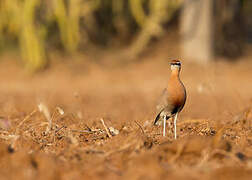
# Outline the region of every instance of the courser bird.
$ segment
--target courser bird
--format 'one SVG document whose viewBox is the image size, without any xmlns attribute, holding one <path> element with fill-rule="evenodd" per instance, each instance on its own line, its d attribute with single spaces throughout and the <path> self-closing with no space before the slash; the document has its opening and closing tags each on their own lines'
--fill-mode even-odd
<svg viewBox="0 0 252 180">
<path fill-rule="evenodd" d="M 160 125 L 160 123 L 163 119 L 163 136 L 165 136 L 166 128 L 166 121 L 173 117 L 174 121 L 174 136 L 175 140 L 177 138 L 176 129 L 176 123 L 178 115 L 178 114 L 183 108 L 185 104 L 186 100 L 186 90 L 182 82 L 179 77 L 181 68 L 181 62 L 178 60 L 172 60 L 170 63 L 171 70 L 171 74 L 169 79 L 168 82 L 168 86 L 164 89 L 162 94 L 159 100 L 157 107 L 158 112 L 154 122 L 154 125 Z"/>
</svg>

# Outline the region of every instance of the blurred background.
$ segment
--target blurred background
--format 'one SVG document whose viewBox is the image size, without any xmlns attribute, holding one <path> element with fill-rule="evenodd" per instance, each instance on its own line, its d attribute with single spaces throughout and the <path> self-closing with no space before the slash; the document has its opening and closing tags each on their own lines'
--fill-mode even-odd
<svg viewBox="0 0 252 180">
<path fill-rule="evenodd" d="M 57 53 L 63 59 L 67 59 L 71 62 L 71 57 L 78 55 L 84 55 L 88 57 L 93 57 L 98 54 L 102 54 L 102 57 L 91 58 L 91 61 L 101 60 L 107 50 L 111 54 L 117 53 L 116 58 L 122 63 L 126 62 L 130 60 L 135 60 L 141 56 L 157 50 L 155 48 L 168 44 L 165 51 L 167 58 L 176 58 L 185 57 L 189 60 L 202 63 L 213 61 L 215 57 L 223 57 L 232 61 L 242 56 L 251 48 L 252 38 L 252 2 L 249 0 L 209 0 L 205 1 L 199 0 L 20 0 L 1 0 L 0 5 L 0 54 L 14 54 L 22 56 L 16 61 L 22 61 L 22 65 L 30 71 L 34 72 L 41 69 L 47 68 L 51 61 L 53 61 L 52 54 Z M 83 57 L 83 61 L 88 60 Z M 66 62 L 62 59 L 61 63 Z"/>
<path fill-rule="evenodd" d="M 252 169 L 252 6 L 252 0 L 0 0 L 0 163 L 0 179 L 55 179 L 120 179 L 251 179 Z M 156 101 L 166 86 L 170 71 L 169 63 L 170 59 L 180 59 L 182 63 L 181 79 L 187 89 L 187 101 L 183 110 L 179 115 L 177 132 L 179 140 L 174 140 L 171 126 L 167 126 L 167 137 L 162 137 L 162 128 L 153 126 L 156 110 Z M 191 138 L 194 134 L 198 138 Z"/>
</svg>

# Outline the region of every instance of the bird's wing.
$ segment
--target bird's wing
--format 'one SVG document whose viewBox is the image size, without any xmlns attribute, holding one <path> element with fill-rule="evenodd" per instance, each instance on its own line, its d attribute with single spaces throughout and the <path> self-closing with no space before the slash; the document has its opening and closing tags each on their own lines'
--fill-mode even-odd
<svg viewBox="0 0 252 180">
<path fill-rule="evenodd" d="M 159 114 L 168 104 L 167 98 L 168 96 L 168 92 L 166 88 L 165 88 L 162 93 L 158 100 L 157 107 L 156 105 L 157 111 Z"/>
<path fill-rule="evenodd" d="M 158 100 L 157 107 L 156 106 L 157 110 L 157 115 L 154 122 L 154 124 L 155 126 L 160 118 L 160 115 L 163 110 L 167 107 L 168 101 L 167 103 L 168 92 L 166 88 L 165 88 L 162 93 Z"/>
</svg>

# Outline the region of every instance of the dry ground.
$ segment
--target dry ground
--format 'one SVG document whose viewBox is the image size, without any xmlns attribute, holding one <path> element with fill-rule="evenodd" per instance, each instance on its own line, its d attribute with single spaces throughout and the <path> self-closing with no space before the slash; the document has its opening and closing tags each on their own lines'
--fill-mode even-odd
<svg viewBox="0 0 252 180">
<path fill-rule="evenodd" d="M 169 74 L 169 68 L 165 55 L 158 55 L 154 53 L 137 62 L 122 65 L 114 61 L 109 63 L 105 60 L 98 63 L 86 63 L 85 57 L 77 57 L 75 62 L 62 65 L 56 62 L 47 70 L 32 76 L 25 72 L 13 61 L 5 61 L 13 57 L 3 56 L 0 65 L 0 144 L 0 179 L 79 179 L 83 178 L 96 179 L 237 179 L 252 179 L 252 70 L 252 56 L 248 55 L 236 62 L 230 63 L 221 61 L 212 63 L 207 66 L 184 62 L 181 77 L 187 89 L 188 97 L 186 105 L 179 117 L 178 130 L 178 141 L 173 139 L 171 127 L 167 129 L 167 137 L 161 137 L 162 128 L 151 126 L 155 115 L 155 106 L 156 100 L 166 84 Z M 113 137 L 109 137 L 100 119 L 103 119 L 107 127 L 113 127 L 110 132 Z M 52 121 L 51 128 L 47 116 L 49 112 Z"/>
</svg>

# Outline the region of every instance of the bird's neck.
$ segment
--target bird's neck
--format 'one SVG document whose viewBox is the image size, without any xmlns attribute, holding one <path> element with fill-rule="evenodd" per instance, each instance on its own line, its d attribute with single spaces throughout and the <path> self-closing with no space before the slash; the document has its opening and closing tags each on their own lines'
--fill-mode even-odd
<svg viewBox="0 0 252 180">
<path fill-rule="evenodd" d="M 171 77 L 169 78 L 174 79 L 179 79 L 179 71 L 177 70 L 173 70 L 171 73 Z"/>
</svg>

